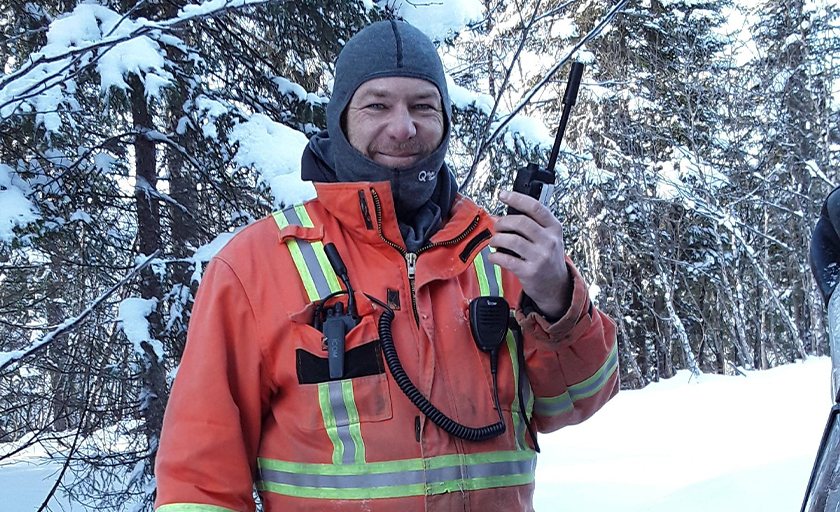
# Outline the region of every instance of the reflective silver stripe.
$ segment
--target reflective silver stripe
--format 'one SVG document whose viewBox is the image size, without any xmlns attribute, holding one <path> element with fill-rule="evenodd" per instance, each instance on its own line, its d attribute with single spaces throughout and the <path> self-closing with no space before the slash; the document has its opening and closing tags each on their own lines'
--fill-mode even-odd
<svg viewBox="0 0 840 512">
<path fill-rule="evenodd" d="M 524 368 L 521 372 L 522 380 L 518 383 L 522 388 L 522 397 L 524 400 L 526 418 L 523 419 L 523 423 L 530 420 L 532 416 L 533 406 L 533 395 L 527 373 Z M 530 449 L 525 439 L 525 435 L 527 430 L 527 425 L 524 424 L 520 426 L 522 431 L 518 439 L 521 444 L 523 449 Z M 520 411 L 516 412 L 521 415 Z M 537 427 L 531 427 L 535 429 Z"/>
<path fill-rule="evenodd" d="M 301 487 L 328 488 L 338 488 L 342 489 L 355 488 L 380 487 L 419 484 L 424 483 L 424 470 L 418 470 L 394 473 L 353 475 L 333 475 L 299 474 L 275 470 L 263 469 L 261 475 L 264 481 Z"/>
<path fill-rule="evenodd" d="M 162 505 L 155 509 L 155 512 L 235 512 L 234 510 L 222 507 L 210 505 L 191 503 L 174 503 L 170 504 Z"/>
<path fill-rule="evenodd" d="M 350 423 L 347 409 L 344 402 L 342 387 L 342 381 L 331 381 L 329 384 L 329 398 L 335 420 L 338 437 L 343 446 L 343 454 L 341 457 L 341 463 L 346 464 L 352 464 L 355 460 L 355 444 L 350 433 Z"/>
<path fill-rule="evenodd" d="M 467 479 L 471 479 L 503 476 L 515 474 L 524 474 L 534 472 L 536 467 L 536 459 L 531 460 L 498 462 L 467 466 L 465 468 L 457 467 L 449 467 L 426 471 L 426 483 L 434 483 L 458 480 L 462 478 L 462 468 L 463 470 L 463 478 Z"/>
<path fill-rule="evenodd" d="M 324 298 L 332 292 L 323 269 L 311 243 L 305 240 L 297 239 L 297 243 L 304 261 L 318 294 L 318 298 Z M 304 226 L 295 208 L 291 207 L 283 210 L 283 214 L 289 224 L 297 226 Z"/>
<path fill-rule="evenodd" d="M 584 382 L 570 386 L 569 391 L 572 400 L 575 401 L 589 397 L 597 393 L 606 383 L 617 368 L 618 359 L 617 354 L 617 343 L 613 347 L 604 365 L 600 368 L 598 372 Z"/>
<path fill-rule="evenodd" d="M 491 248 L 488 246 L 483 248 L 480 254 L 482 259 L 484 271 L 486 276 L 487 282 L 489 288 L 488 295 L 495 296 L 501 296 L 500 288 L 500 284 L 498 283 L 494 265 L 487 259 L 491 253 Z"/>
<path fill-rule="evenodd" d="M 533 396 L 532 391 L 528 377 L 526 371 L 522 371 L 522 380 L 520 384 L 522 386 L 523 392 L 522 394 L 525 401 L 525 407 L 526 413 L 530 416 L 532 412 L 533 408 Z"/>
<path fill-rule="evenodd" d="M 532 409 L 531 390 L 526 372 L 522 369 L 523 382 L 519 382 L 519 364 L 515 341 L 511 332 L 509 331 L 506 338 L 508 349 L 512 364 L 514 384 L 514 396 L 511 406 L 511 413 L 517 447 L 521 450 L 530 450 L 525 437 L 528 418 L 522 416 L 519 404 L 519 385 L 524 386 L 523 392 L 524 394 L 526 414 L 530 415 Z M 488 245 L 474 259 L 474 264 L 482 295 L 496 295 L 500 296 L 504 294 L 500 267 L 491 263 L 488 258 L 493 251 Z"/>
</svg>

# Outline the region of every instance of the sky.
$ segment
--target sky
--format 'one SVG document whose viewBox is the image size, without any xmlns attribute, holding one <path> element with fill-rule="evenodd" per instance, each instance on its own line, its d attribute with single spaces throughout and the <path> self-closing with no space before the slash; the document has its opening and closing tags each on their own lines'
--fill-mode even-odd
<svg viewBox="0 0 840 512">
<path fill-rule="evenodd" d="M 542 452 L 538 459 L 534 504 L 536 512 L 787 512 L 799 510 L 831 403 L 830 383 L 830 358 L 810 358 L 805 361 L 765 371 L 746 371 L 744 376 L 701 375 L 699 381 L 684 370 L 671 379 L 652 384 L 642 390 L 623 391 L 587 422 L 539 437 Z M 60 464 L 44 460 L 40 451 L 33 448 L 13 457 L 11 464 L 0 464 L 0 508 L 5 512 L 35 512 L 52 484 Z M 69 505 L 64 497 L 57 499 L 67 512 L 83 510 Z"/>
</svg>

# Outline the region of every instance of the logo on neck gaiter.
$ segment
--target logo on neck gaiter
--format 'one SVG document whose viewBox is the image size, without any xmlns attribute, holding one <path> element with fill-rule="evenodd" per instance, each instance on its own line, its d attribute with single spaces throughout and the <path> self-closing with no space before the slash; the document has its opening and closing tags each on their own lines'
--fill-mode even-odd
<svg viewBox="0 0 840 512">
<path fill-rule="evenodd" d="M 418 176 L 418 181 L 423 182 L 429 182 L 435 180 L 437 175 L 437 171 L 431 171 L 421 170 Z"/>
</svg>

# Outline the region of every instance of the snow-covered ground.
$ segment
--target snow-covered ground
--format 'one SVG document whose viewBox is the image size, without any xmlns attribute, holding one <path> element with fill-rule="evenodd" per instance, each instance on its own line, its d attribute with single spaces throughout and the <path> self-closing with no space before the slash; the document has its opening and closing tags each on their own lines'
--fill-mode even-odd
<svg viewBox="0 0 840 512">
<path fill-rule="evenodd" d="M 813 357 L 809 361 L 762 372 L 748 372 L 746 377 L 702 376 L 699 382 L 685 373 L 638 391 L 622 392 L 597 415 L 585 423 L 541 438 L 542 452 L 538 463 L 535 505 L 537 512 L 748 512 L 798 511 L 831 402 L 829 388 L 830 359 Z M 0 509 L 4 512 L 35 512 L 52 484 L 57 465 L 39 465 L 33 452 L 18 456 L 12 465 L 0 466 Z M 67 507 L 65 500 L 58 500 L 67 511 L 80 509 Z"/>
<path fill-rule="evenodd" d="M 830 406 L 830 359 L 812 358 L 806 362 L 781 367 L 765 372 L 747 372 L 747 377 L 702 376 L 699 383 L 685 372 L 639 391 L 622 392 L 587 422 L 541 438 L 543 453 L 538 462 L 535 507 L 538 512 L 731 512 L 791 512 L 799 509 Z"/>
</svg>

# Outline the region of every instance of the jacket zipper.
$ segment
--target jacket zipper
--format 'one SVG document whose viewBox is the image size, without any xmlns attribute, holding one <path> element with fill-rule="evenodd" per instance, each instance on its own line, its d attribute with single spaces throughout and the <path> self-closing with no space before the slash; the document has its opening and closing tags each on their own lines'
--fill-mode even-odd
<svg viewBox="0 0 840 512">
<path fill-rule="evenodd" d="M 419 254 L 433 248 L 438 247 L 456 244 L 465 239 L 478 225 L 480 221 L 479 215 L 476 215 L 472 222 L 461 234 L 450 240 L 432 243 L 428 243 L 419 249 L 416 253 L 410 252 L 398 244 L 387 239 L 382 232 L 381 211 L 381 204 L 377 192 L 371 187 L 371 192 L 374 203 L 378 234 L 384 242 L 398 251 L 405 258 L 409 282 L 411 303 L 416 325 L 419 327 L 419 315 L 417 310 L 415 292 L 415 282 L 416 264 Z"/>
</svg>

